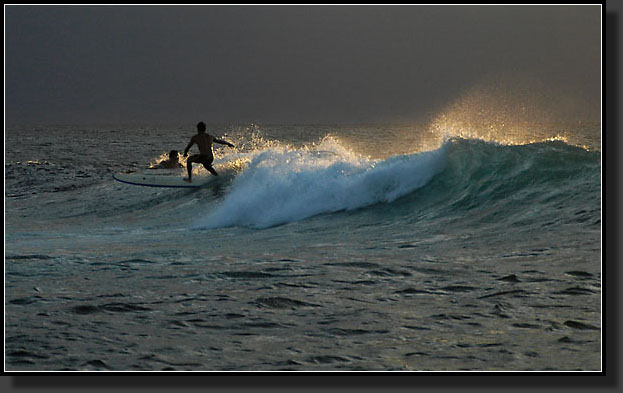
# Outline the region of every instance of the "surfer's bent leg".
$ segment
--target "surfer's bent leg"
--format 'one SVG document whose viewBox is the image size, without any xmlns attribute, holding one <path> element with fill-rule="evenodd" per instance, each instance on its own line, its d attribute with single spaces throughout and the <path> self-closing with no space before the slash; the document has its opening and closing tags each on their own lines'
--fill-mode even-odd
<svg viewBox="0 0 623 393">
<path fill-rule="evenodd" d="M 217 176 L 218 176 L 218 174 L 212 166 L 212 163 L 214 159 L 213 157 L 206 156 L 202 156 L 203 160 L 201 162 L 207 171 L 208 170 L 212 175 Z"/>
<path fill-rule="evenodd" d="M 218 176 L 218 174 L 214 169 L 213 167 L 208 165 L 204 165 L 204 166 L 212 175 L 217 176 Z"/>
<path fill-rule="evenodd" d="M 194 162 L 196 158 L 196 155 L 193 155 L 187 159 L 187 167 L 188 177 L 183 180 L 190 182 L 192 181 L 192 162 Z"/>
</svg>

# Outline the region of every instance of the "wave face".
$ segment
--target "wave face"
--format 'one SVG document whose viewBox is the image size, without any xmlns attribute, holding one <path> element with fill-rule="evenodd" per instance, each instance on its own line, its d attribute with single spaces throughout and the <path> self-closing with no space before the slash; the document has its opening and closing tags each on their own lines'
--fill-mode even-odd
<svg viewBox="0 0 623 393">
<path fill-rule="evenodd" d="M 477 228 L 476 224 L 497 224 L 502 231 L 513 225 L 527 225 L 527 230 L 536 229 L 536 225 L 560 225 L 574 221 L 585 222 L 596 225 L 600 225 L 600 207 L 601 171 L 600 156 L 599 152 L 592 152 L 558 141 L 512 146 L 501 145 L 475 140 L 458 139 L 450 142 L 445 170 L 436 176 L 409 202 L 417 204 L 417 208 L 430 219 L 459 218 L 466 221 L 465 225 Z"/>
<path fill-rule="evenodd" d="M 356 155 L 330 140 L 313 149 L 269 148 L 255 155 L 244 172 L 237 176 L 222 203 L 194 224 L 199 228 L 213 228 L 229 226 L 242 226 L 264 228 L 300 220 L 321 214 L 362 208 L 382 203 L 390 203 L 407 196 L 408 211 L 396 214 L 427 214 L 460 215 L 474 208 L 495 205 L 497 209 L 509 209 L 505 212 L 496 210 L 496 215 L 508 216 L 514 213 L 531 213 L 525 209 L 539 210 L 546 205 L 555 205 L 575 198 L 599 198 L 600 176 L 599 154 L 571 146 L 561 142 L 548 142 L 517 146 L 507 146 L 476 140 L 455 139 L 444 142 L 437 150 L 412 154 L 394 156 L 381 160 L 372 160 Z"/>
</svg>

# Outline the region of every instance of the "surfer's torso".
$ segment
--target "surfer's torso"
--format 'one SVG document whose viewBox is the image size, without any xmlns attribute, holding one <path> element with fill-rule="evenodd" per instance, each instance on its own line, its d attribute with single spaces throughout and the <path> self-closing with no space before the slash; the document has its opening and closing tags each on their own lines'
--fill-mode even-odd
<svg viewBox="0 0 623 393">
<path fill-rule="evenodd" d="M 191 143 L 193 142 L 197 145 L 199 149 L 200 155 L 204 155 L 213 158 L 212 148 L 214 137 L 206 133 L 198 133 L 191 138 Z"/>
</svg>

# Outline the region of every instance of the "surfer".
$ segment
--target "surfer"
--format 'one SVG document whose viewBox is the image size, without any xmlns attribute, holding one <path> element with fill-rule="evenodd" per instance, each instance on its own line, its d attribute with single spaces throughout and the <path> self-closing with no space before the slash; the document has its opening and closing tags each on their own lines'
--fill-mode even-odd
<svg viewBox="0 0 623 393">
<path fill-rule="evenodd" d="M 184 157 L 186 157 L 193 144 L 197 144 L 199 150 L 199 154 L 192 155 L 187 160 L 187 165 L 188 177 L 183 179 L 188 182 L 192 182 L 192 163 L 194 162 L 201 163 L 213 176 L 219 176 L 212 166 L 212 163 L 214 159 L 212 149 L 213 143 L 217 143 L 229 146 L 230 147 L 234 147 L 234 145 L 226 141 L 218 139 L 206 133 L 206 124 L 200 121 L 197 125 L 198 133 L 192 137 L 189 143 L 184 150 Z"/>
<path fill-rule="evenodd" d="M 151 168 L 152 169 L 172 169 L 180 167 L 183 167 L 183 164 L 179 162 L 179 155 L 178 151 L 174 150 L 171 150 L 169 154 L 169 158 L 166 160 L 164 160 L 159 163 Z"/>
</svg>

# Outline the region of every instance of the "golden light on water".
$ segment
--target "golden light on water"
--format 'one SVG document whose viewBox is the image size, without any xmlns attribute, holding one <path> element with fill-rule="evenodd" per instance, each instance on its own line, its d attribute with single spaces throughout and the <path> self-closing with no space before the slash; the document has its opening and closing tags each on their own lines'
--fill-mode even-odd
<svg viewBox="0 0 623 393">
<path fill-rule="evenodd" d="M 434 130 L 440 141 L 446 140 L 450 138 L 475 139 L 496 143 L 503 145 L 522 145 L 541 142 L 561 141 L 569 144 L 569 138 L 563 134 L 563 130 L 555 125 L 543 123 L 523 124 L 510 124 L 506 121 L 487 123 L 484 118 L 477 121 L 465 121 L 463 116 L 457 118 L 450 115 L 441 115 L 430 127 Z"/>
<path fill-rule="evenodd" d="M 583 123 L 580 119 L 584 114 L 581 108 L 582 103 L 573 101 L 562 91 L 530 78 L 507 74 L 488 79 L 466 91 L 437 116 L 430 125 L 431 132 L 436 136 L 438 144 L 450 138 L 476 139 L 506 145 L 521 145 L 542 142 L 559 141 L 585 148 L 587 150 L 598 150 L 598 147 L 585 141 L 581 134 L 569 132 L 578 128 Z"/>
</svg>

